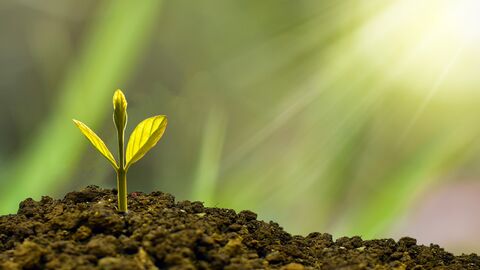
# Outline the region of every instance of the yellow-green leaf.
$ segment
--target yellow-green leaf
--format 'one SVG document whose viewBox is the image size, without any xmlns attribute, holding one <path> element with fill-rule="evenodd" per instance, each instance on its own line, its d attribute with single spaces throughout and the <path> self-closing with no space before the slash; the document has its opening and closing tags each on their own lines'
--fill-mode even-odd
<svg viewBox="0 0 480 270">
<path fill-rule="evenodd" d="M 117 89 L 114 94 L 113 98 L 113 102 L 114 112 L 113 114 L 114 122 L 118 130 L 122 131 L 124 130 L 127 123 L 127 102 L 125 97 L 123 93 L 120 89 Z"/>
<path fill-rule="evenodd" d="M 107 147 L 103 141 L 87 126 L 83 123 L 77 120 L 73 119 L 73 121 L 80 130 L 85 136 L 102 155 L 110 162 L 115 169 L 118 169 L 118 166 L 112 154 Z"/>
<path fill-rule="evenodd" d="M 155 146 L 162 136 L 165 130 L 167 123 L 167 118 L 163 115 L 159 115 L 147 119 L 141 122 L 134 130 L 130 137 L 127 145 L 126 154 L 126 169 L 128 169 L 130 165 L 136 162 L 142 158 L 149 150 Z"/>
</svg>

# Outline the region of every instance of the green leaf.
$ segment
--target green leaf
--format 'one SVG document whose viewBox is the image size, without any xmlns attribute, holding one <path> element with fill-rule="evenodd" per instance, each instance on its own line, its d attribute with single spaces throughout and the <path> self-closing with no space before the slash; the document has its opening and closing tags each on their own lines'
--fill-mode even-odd
<svg viewBox="0 0 480 270">
<path fill-rule="evenodd" d="M 126 171 L 129 167 L 129 166 L 141 159 L 149 150 L 155 146 L 162 136 L 166 128 L 167 124 L 167 118 L 163 115 L 159 115 L 147 119 L 138 124 L 131 135 L 128 142 L 126 152 Z"/>
<path fill-rule="evenodd" d="M 118 166 L 112 154 L 109 150 L 108 148 L 102 140 L 87 126 L 83 123 L 77 120 L 73 119 L 73 121 L 80 130 L 85 136 L 102 155 L 109 161 L 116 170 L 118 169 Z"/>
</svg>

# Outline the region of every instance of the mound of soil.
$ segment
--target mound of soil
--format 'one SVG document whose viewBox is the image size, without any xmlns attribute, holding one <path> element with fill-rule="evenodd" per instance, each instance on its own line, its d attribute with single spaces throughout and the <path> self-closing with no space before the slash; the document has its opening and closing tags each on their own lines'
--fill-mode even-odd
<svg viewBox="0 0 480 270">
<path fill-rule="evenodd" d="M 25 269 L 192 269 L 282 269 L 286 270 L 321 269 L 480 269 L 480 258 L 476 255 L 454 256 L 436 245 L 427 246 L 417 245 L 415 239 L 403 238 L 396 242 L 390 239 L 364 241 L 359 237 L 333 239 L 330 234 L 312 233 L 306 236 L 291 236 L 276 223 L 259 221 L 256 214 L 250 211 L 236 212 L 230 209 L 208 208 L 203 206 L 201 202 L 175 201 L 172 195 L 160 192 L 145 194 L 136 192 L 129 195 L 129 214 L 119 214 L 116 210 L 116 191 L 101 189 L 95 186 L 90 186 L 81 191 L 68 193 L 61 201 L 44 196 L 39 202 L 29 199 L 21 202 L 17 215 L 0 216 L 0 269 L 10 270 Z"/>
</svg>

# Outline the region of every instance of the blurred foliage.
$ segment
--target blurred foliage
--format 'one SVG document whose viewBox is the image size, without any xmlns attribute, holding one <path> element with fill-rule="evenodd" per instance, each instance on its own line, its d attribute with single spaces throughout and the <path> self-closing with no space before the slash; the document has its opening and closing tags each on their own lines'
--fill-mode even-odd
<svg viewBox="0 0 480 270">
<path fill-rule="evenodd" d="M 474 164 L 479 159 L 477 115 L 480 111 L 477 101 L 480 78 L 476 73 L 480 65 L 479 38 L 470 18 L 460 25 L 452 10 L 469 8 L 473 1 L 352 1 L 219 1 L 166 1 L 161 6 L 154 0 L 137 3 L 125 1 L 47 1 L 41 4 L 31 0 L 0 3 L 0 125 L 0 195 L 3 212 L 13 212 L 21 198 L 46 194 L 61 196 L 64 192 L 90 184 L 115 187 L 115 179 L 108 166 L 75 131 L 69 120 L 73 117 L 83 119 L 97 130 L 109 146 L 116 145 L 111 118 L 105 117 L 110 96 L 116 88 L 123 88 L 129 100 L 130 123 L 139 122 L 144 115 L 167 114 L 170 121 L 164 138 L 143 162 L 130 171 L 129 190 L 173 192 L 179 199 L 201 200 L 212 206 L 254 210 L 264 219 L 275 220 L 292 232 L 327 231 L 340 235 L 385 236 L 396 222 L 434 185 L 442 181 L 453 181 L 480 173 Z"/>
</svg>

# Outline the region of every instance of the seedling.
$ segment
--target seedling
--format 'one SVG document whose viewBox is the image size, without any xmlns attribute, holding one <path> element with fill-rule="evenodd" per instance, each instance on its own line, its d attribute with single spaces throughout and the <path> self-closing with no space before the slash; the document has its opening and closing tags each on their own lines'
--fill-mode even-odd
<svg viewBox="0 0 480 270">
<path fill-rule="evenodd" d="M 116 90 L 113 97 L 113 118 L 117 131 L 118 142 L 119 162 L 118 164 L 106 145 L 90 128 L 80 121 L 73 119 L 74 123 L 99 152 L 111 163 L 117 174 L 118 202 L 118 208 L 119 212 L 127 212 L 127 186 L 126 175 L 131 165 L 141 159 L 149 150 L 153 148 L 163 135 L 167 125 L 167 119 L 165 115 L 159 115 L 148 118 L 139 123 L 130 136 L 127 146 L 126 151 L 124 151 L 124 135 L 128 117 L 127 114 L 127 102 L 122 90 Z"/>
</svg>

